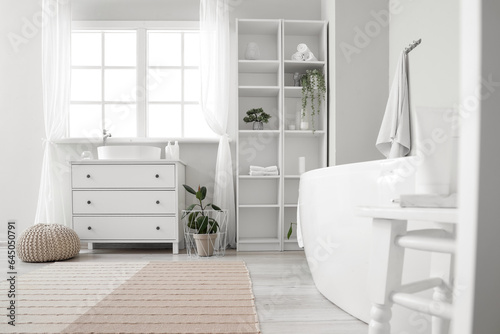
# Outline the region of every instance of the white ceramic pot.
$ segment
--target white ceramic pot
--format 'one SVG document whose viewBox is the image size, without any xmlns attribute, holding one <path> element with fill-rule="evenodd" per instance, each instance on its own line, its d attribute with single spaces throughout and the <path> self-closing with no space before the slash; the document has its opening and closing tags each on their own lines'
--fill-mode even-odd
<svg viewBox="0 0 500 334">
<path fill-rule="evenodd" d="M 213 255 L 214 251 L 214 245 L 216 241 L 218 234 L 219 233 L 213 233 L 211 234 L 194 234 L 193 236 L 195 240 L 196 245 L 198 254 L 198 256 L 204 257 L 208 257 Z"/>
</svg>

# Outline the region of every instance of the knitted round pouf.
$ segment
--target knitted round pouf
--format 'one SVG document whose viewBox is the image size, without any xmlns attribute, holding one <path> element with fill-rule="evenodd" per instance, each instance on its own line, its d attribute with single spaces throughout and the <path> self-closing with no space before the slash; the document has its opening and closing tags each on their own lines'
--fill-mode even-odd
<svg viewBox="0 0 500 334">
<path fill-rule="evenodd" d="M 25 262 L 44 262 L 70 259 L 78 254 L 80 250 L 80 240 L 77 234 L 71 229 L 62 225 L 54 224 L 36 224 L 23 231 L 18 238 L 16 247 L 18 257 Z"/>
</svg>

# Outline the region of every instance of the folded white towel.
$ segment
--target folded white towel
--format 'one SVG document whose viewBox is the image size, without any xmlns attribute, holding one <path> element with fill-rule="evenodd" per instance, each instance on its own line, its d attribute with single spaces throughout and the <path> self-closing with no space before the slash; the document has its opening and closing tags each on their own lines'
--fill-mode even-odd
<svg viewBox="0 0 500 334">
<path fill-rule="evenodd" d="M 433 194 L 410 194 L 406 195 L 404 194 L 400 195 L 400 207 L 412 207 L 435 208 L 457 208 L 457 193 L 447 195 Z"/>
<path fill-rule="evenodd" d="M 259 166 L 252 166 L 251 164 L 250 169 L 250 171 L 268 172 L 276 172 L 278 171 L 278 167 L 276 166 L 263 167 Z"/>
<path fill-rule="evenodd" d="M 250 171 L 249 175 L 252 176 L 275 176 L 279 175 L 278 171 L 271 172 L 257 171 Z"/>
<path fill-rule="evenodd" d="M 383 120 L 376 143 L 377 148 L 386 158 L 394 158 L 406 156 L 410 151 L 411 146 L 410 129 L 410 114 L 408 80 L 407 71 L 407 54 L 403 51 L 400 56 L 395 75 L 391 88 Z"/>
</svg>

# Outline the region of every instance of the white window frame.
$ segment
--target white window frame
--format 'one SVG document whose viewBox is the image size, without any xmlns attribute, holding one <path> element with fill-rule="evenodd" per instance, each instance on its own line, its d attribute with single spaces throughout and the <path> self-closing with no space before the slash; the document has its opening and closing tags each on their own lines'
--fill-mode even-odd
<svg viewBox="0 0 500 334">
<path fill-rule="evenodd" d="M 199 30 L 199 22 L 195 21 L 72 21 L 72 31 L 83 31 L 102 30 L 106 31 L 119 30 L 133 30 L 137 31 L 137 62 L 136 66 L 137 70 L 137 87 L 147 87 L 147 73 L 149 66 L 147 59 L 147 30 L 181 30 L 179 31 Z M 187 138 L 183 137 L 179 138 L 152 138 L 146 137 L 147 133 L 147 117 L 146 113 L 148 101 L 147 100 L 147 94 L 139 94 L 136 99 L 137 111 L 137 136 L 128 138 L 123 137 L 119 138 L 110 138 L 110 142 L 165 142 L 168 140 L 178 140 L 182 142 L 218 142 L 217 135 L 212 138 Z M 192 104 L 182 101 L 182 131 L 184 131 L 184 104 Z M 68 138 L 67 142 L 74 142 L 79 140 L 79 138 Z M 182 87 L 182 95 L 184 99 L 184 87 Z M 157 66 L 151 66 L 154 68 L 162 68 Z M 184 66 L 179 66 L 179 68 L 184 68 Z"/>
</svg>

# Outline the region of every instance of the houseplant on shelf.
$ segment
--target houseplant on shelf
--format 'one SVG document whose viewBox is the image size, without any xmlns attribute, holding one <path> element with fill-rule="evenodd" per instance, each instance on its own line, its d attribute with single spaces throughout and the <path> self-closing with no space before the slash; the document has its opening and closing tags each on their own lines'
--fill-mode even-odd
<svg viewBox="0 0 500 334">
<path fill-rule="evenodd" d="M 315 132 L 314 121 L 314 116 L 320 113 L 322 101 L 324 101 L 326 92 L 326 87 L 325 78 L 322 72 L 316 69 L 311 70 L 306 70 L 306 74 L 301 77 L 302 93 L 302 118 L 305 119 L 308 102 L 310 102 L 311 113 L 310 115 L 312 126 L 312 131 Z"/>
<path fill-rule="evenodd" d="M 271 116 L 268 114 L 264 112 L 262 108 L 255 108 L 250 110 L 249 110 L 245 113 L 248 115 L 244 117 L 243 120 L 246 123 L 252 123 L 253 121 L 253 130 L 263 130 L 263 123 L 268 123 Z"/>
<path fill-rule="evenodd" d="M 204 257 L 213 255 L 214 251 L 214 244 L 216 241 L 220 227 L 219 223 L 216 218 L 219 216 L 213 214 L 214 212 L 225 213 L 218 206 L 212 203 L 203 205 L 203 200 L 206 198 L 207 190 L 206 186 L 198 187 L 197 191 L 185 184 L 183 186 L 186 191 L 194 195 L 199 202 L 192 204 L 186 208 L 183 212 L 182 218 L 183 220 L 187 217 L 186 227 L 191 231 L 196 244 L 197 254 Z"/>
</svg>

